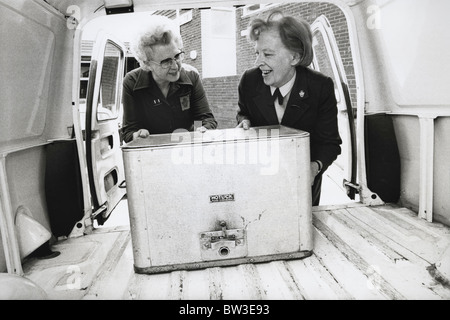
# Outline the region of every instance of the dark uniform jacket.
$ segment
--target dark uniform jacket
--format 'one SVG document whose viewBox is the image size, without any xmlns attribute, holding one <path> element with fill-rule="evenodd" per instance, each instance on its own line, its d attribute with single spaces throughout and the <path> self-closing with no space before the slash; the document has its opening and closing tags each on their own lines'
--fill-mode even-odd
<svg viewBox="0 0 450 320">
<path fill-rule="evenodd" d="M 310 142 L 311 160 L 319 160 L 323 163 L 322 174 L 329 166 L 341 152 L 341 140 L 338 129 L 337 118 L 337 104 L 332 79 L 320 73 L 304 67 L 297 67 L 296 79 L 289 98 L 284 115 L 280 124 L 289 127 L 302 130 L 310 133 Z M 237 116 L 238 123 L 245 119 L 249 119 L 253 127 L 279 124 L 274 104 L 274 100 L 271 95 L 270 87 L 264 84 L 261 72 L 257 67 L 245 72 L 241 78 L 239 86 L 239 110 Z"/>
<path fill-rule="evenodd" d="M 208 129 L 214 129 L 218 126 L 209 106 L 199 75 L 196 71 L 182 68 L 180 78 L 171 84 L 167 98 L 166 99 L 154 80 L 150 71 L 145 71 L 141 68 L 137 68 L 126 75 L 123 82 L 123 107 L 124 113 L 123 120 L 122 137 L 125 142 L 131 141 L 133 133 L 141 129 L 146 129 L 152 134 L 172 133 L 175 129 L 184 129 L 192 131 L 194 127 L 194 121 L 201 121 L 201 124 Z"/>
</svg>

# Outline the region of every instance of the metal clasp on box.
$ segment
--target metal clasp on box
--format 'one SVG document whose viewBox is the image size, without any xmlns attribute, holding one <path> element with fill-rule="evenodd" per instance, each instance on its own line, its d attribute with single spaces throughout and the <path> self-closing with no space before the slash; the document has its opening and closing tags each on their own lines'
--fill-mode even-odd
<svg viewBox="0 0 450 320">
<path fill-rule="evenodd" d="M 247 242 L 246 242 L 244 229 L 227 229 L 225 221 L 220 221 L 219 224 L 222 230 L 203 232 L 200 235 L 201 255 L 203 260 L 206 261 L 235 258 L 245 257 L 247 254 Z"/>
</svg>

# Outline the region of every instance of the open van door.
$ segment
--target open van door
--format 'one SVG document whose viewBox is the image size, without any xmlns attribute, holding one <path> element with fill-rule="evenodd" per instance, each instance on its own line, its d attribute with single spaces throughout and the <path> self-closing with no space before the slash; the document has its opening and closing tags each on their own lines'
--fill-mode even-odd
<svg viewBox="0 0 450 320">
<path fill-rule="evenodd" d="M 335 37 L 329 22 L 326 17 L 322 15 L 317 18 L 312 25 L 313 39 L 314 59 L 312 67 L 317 70 L 333 79 L 335 86 L 335 93 L 338 105 L 338 122 L 339 130 L 342 140 L 342 152 L 329 171 L 332 179 L 340 185 L 342 189 L 351 200 L 355 200 L 355 196 L 359 191 L 359 187 L 357 181 L 357 165 L 356 132 L 355 126 L 356 116 L 356 108 L 353 107 L 346 74 Z"/>
<path fill-rule="evenodd" d="M 91 216 L 92 222 L 95 218 L 100 226 L 104 223 L 112 211 L 125 194 L 123 161 L 120 147 L 121 145 L 120 128 L 122 116 L 121 97 L 122 81 L 124 74 L 125 54 L 126 50 L 123 44 L 104 33 L 100 33 L 94 44 L 90 63 L 86 97 L 86 103 L 84 108 L 80 106 L 80 119 L 81 127 L 84 128 L 83 136 L 85 151 L 85 159 L 92 210 Z"/>
</svg>

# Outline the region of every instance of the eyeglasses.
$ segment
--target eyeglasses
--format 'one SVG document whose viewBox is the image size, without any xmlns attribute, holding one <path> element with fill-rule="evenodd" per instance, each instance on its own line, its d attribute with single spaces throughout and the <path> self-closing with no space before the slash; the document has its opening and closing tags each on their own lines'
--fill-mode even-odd
<svg viewBox="0 0 450 320">
<path fill-rule="evenodd" d="M 182 51 L 176 55 L 172 58 L 169 58 L 165 59 L 158 63 L 151 60 L 146 60 L 149 62 L 151 62 L 160 66 L 161 68 L 166 69 L 170 68 L 172 65 L 172 63 L 173 61 L 178 62 L 182 61 L 184 58 L 184 51 Z"/>
</svg>

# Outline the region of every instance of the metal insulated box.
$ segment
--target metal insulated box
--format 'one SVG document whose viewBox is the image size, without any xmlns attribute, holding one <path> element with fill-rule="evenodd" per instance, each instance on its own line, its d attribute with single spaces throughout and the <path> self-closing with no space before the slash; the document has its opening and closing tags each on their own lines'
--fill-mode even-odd
<svg viewBox="0 0 450 320">
<path fill-rule="evenodd" d="M 122 146 L 124 162 L 135 273 L 154 273 L 253 263 L 302 258 L 311 255 L 313 247 L 311 201 L 309 133 L 282 126 L 253 127 L 248 130 L 238 128 L 197 132 L 180 131 L 170 134 L 152 135 L 144 139 L 139 139 Z"/>
</svg>

